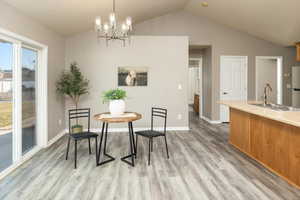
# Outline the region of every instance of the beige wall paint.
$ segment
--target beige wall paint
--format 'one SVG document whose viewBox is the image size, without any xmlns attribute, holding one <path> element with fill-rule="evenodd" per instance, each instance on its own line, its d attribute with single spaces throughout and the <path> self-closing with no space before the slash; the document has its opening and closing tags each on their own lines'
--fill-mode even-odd
<svg viewBox="0 0 300 200">
<path fill-rule="evenodd" d="M 117 74 L 118 66 L 123 66 L 148 67 L 148 87 L 121 87 L 128 92 L 128 98 L 126 101 L 127 110 L 142 113 L 143 119 L 134 123 L 134 127 L 149 127 L 150 123 L 151 111 L 151 106 L 160 106 L 168 108 L 168 127 L 188 127 L 188 38 L 180 36 L 136 36 L 132 37 L 131 45 L 123 48 L 121 41 L 110 42 L 107 48 L 104 41 L 98 44 L 94 32 L 86 32 L 67 39 L 66 46 L 66 68 L 69 68 L 70 62 L 77 61 L 83 74 L 90 80 L 91 89 L 90 94 L 83 97 L 81 102 L 80 107 L 90 107 L 93 114 L 108 111 L 108 105 L 102 103 L 101 95 L 105 90 L 117 88 Z M 92 128 L 100 128 L 100 124 L 92 120 Z M 126 124 L 113 124 L 112 127 L 126 127 Z M 177 114 L 182 114 L 182 120 L 177 119 Z M 178 90 L 178 84 L 182 84 L 182 90 Z"/>
<path fill-rule="evenodd" d="M 283 73 L 291 73 L 291 66 L 295 64 L 295 49 L 282 47 L 235 30 L 223 25 L 218 24 L 203 17 L 193 15 L 185 11 L 180 11 L 178 12 L 172 13 L 143 22 L 135 25 L 135 35 L 184 35 L 189 36 L 190 45 L 211 45 L 212 49 L 211 56 L 212 56 L 211 79 L 213 81 L 207 83 L 212 93 L 212 100 L 211 111 L 211 120 L 219 120 L 219 106 L 217 102 L 219 100 L 220 82 L 220 55 L 235 55 L 248 56 L 248 99 L 255 99 L 255 56 L 283 56 Z M 291 104 L 291 91 L 284 87 L 283 91 L 284 95 L 283 102 L 289 105 Z M 286 78 L 282 81 L 284 86 L 291 81 L 290 78 Z"/>
<path fill-rule="evenodd" d="M 257 87 L 256 85 L 257 93 L 257 99 L 259 100 L 263 100 L 264 88 L 268 82 L 270 84 L 272 88 L 272 92 L 268 93 L 268 101 L 272 102 L 273 103 L 277 103 L 277 60 L 275 59 L 257 58 L 256 63 L 257 63 L 256 70 L 256 79 Z"/>
<path fill-rule="evenodd" d="M 64 38 L 45 27 L 18 11 L 4 3 L 0 1 L 0 27 L 18 34 L 24 36 L 48 46 L 48 129 L 49 133 L 48 140 L 52 139 L 54 137 L 65 127 L 64 122 L 64 103 L 61 98 L 57 97 L 55 89 L 55 82 L 61 71 L 63 70 L 65 62 L 64 63 L 65 53 L 65 42 Z M 62 125 L 59 125 L 58 120 L 62 118 Z"/>
<path fill-rule="evenodd" d="M 189 58 L 198 58 L 202 57 L 203 53 L 203 49 L 189 49 Z"/>
<path fill-rule="evenodd" d="M 203 116 L 207 118 L 211 119 L 212 115 L 211 109 L 212 107 L 212 95 L 211 84 L 212 78 L 211 80 L 212 74 L 211 75 L 212 71 L 212 48 L 210 47 L 203 50 L 203 74 L 202 84 L 203 86 Z"/>
</svg>

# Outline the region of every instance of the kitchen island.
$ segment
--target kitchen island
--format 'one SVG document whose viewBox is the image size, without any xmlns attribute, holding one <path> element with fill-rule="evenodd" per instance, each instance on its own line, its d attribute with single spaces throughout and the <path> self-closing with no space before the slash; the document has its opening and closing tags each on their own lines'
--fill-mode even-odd
<svg viewBox="0 0 300 200">
<path fill-rule="evenodd" d="M 255 160 L 296 187 L 300 188 L 300 111 L 276 111 L 269 108 L 260 107 L 250 104 L 253 102 L 231 101 L 222 101 L 221 104 L 229 106 L 230 110 L 230 130 L 229 143 L 239 150 Z"/>
</svg>

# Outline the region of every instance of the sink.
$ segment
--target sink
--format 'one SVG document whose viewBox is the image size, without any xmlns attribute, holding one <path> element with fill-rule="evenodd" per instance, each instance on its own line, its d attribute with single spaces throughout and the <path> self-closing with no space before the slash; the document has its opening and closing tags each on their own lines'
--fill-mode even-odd
<svg viewBox="0 0 300 200">
<path fill-rule="evenodd" d="M 255 103 L 248 103 L 251 105 L 257 106 L 265 108 L 269 108 L 269 109 L 277 111 L 300 111 L 300 109 L 287 106 L 278 104 L 274 104 L 270 103 L 271 104 Z"/>
</svg>

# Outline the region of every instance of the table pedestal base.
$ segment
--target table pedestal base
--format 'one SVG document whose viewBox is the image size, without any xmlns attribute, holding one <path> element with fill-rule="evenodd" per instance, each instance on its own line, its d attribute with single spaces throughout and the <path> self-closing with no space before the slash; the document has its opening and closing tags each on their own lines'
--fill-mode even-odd
<svg viewBox="0 0 300 200">
<path fill-rule="evenodd" d="M 132 155 L 128 155 L 121 158 L 121 162 L 122 161 L 134 167 L 134 161 L 132 162 L 131 160 L 131 162 L 125 159 L 132 157 L 136 156 L 134 155 L 136 154 L 130 154 Z"/>
<path fill-rule="evenodd" d="M 110 158 L 107 160 L 106 160 L 99 162 L 99 161 L 98 159 L 97 166 L 98 166 L 108 163 L 115 160 L 115 158 L 110 155 L 106 153 L 106 154 L 103 155 Z"/>
<path fill-rule="evenodd" d="M 103 122 L 102 130 L 101 135 L 99 148 L 98 152 L 97 165 L 98 166 L 114 161 L 115 159 L 114 157 L 106 153 L 107 135 L 108 127 L 108 123 Z M 134 167 L 134 160 L 136 153 L 136 149 L 134 136 L 132 122 L 128 122 L 129 134 L 130 152 L 130 154 L 121 158 L 121 162 L 122 161 Z M 104 135 L 104 151 L 103 156 L 105 156 L 109 158 L 108 160 L 100 161 L 101 157 L 101 153 L 103 137 Z M 131 158 L 131 162 L 125 159 L 130 158 Z"/>
</svg>

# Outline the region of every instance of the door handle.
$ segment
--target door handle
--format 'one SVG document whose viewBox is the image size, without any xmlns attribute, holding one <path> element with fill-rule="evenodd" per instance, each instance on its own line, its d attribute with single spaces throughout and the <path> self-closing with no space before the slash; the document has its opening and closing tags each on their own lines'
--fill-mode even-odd
<svg viewBox="0 0 300 200">
<path fill-rule="evenodd" d="M 227 92 L 223 92 L 223 95 L 227 95 L 228 93 Z"/>
</svg>

